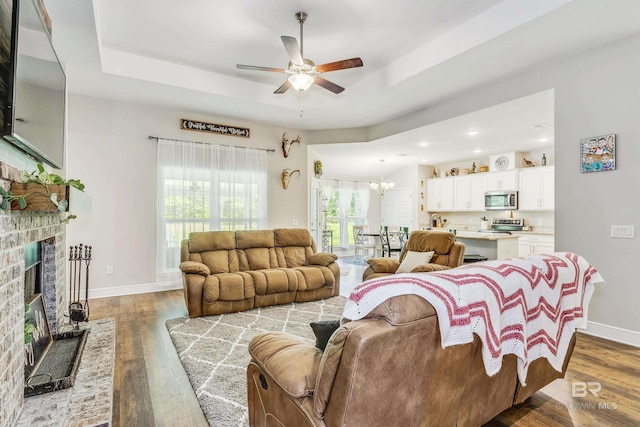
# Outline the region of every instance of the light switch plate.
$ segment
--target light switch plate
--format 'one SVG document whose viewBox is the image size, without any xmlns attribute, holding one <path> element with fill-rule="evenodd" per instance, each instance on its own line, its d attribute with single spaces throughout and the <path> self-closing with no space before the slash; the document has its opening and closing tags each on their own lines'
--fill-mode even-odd
<svg viewBox="0 0 640 427">
<path fill-rule="evenodd" d="M 635 227 L 632 225 L 611 225 L 611 237 L 616 238 L 628 238 L 632 239 L 635 238 L 634 231 Z"/>
</svg>

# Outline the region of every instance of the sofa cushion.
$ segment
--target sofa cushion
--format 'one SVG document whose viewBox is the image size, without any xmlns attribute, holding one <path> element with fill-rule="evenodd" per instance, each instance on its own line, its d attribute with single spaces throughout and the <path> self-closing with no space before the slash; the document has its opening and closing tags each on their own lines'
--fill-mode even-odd
<svg viewBox="0 0 640 427">
<path fill-rule="evenodd" d="M 405 244 L 407 251 L 412 251 L 423 252 L 434 251 L 436 255 L 443 254 L 448 254 L 455 241 L 455 237 L 452 233 L 436 231 L 417 230 L 412 232 L 410 237 Z"/>
<path fill-rule="evenodd" d="M 216 251 L 208 251 L 200 253 L 202 263 L 206 265 L 209 269 L 211 274 L 224 273 L 230 272 L 229 266 L 230 264 L 230 259 L 229 257 L 230 251 L 226 250 L 218 250 Z M 235 251 L 232 252 L 235 256 Z"/>
<path fill-rule="evenodd" d="M 272 264 L 272 261 L 275 261 L 275 255 L 272 248 L 256 247 L 258 248 L 247 248 L 242 251 L 246 258 L 247 263 L 246 270 L 256 270 L 267 269 L 278 266 Z"/>
<path fill-rule="evenodd" d="M 250 271 L 246 272 L 251 275 L 254 281 L 255 291 L 256 295 L 263 295 L 296 291 L 297 287 L 297 278 L 293 269 L 267 269 L 265 270 Z"/>
<path fill-rule="evenodd" d="M 193 232 L 189 234 L 188 248 L 192 254 L 198 252 L 222 250 L 230 250 L 235 249 L 236 243 L 235 232 L 231 231 L 211 231 L 207 232 Z"/>
<path fill-rule="evenodd" d="M 278 248 L 277 249 L 282 252 L 284 259 L 285 265 L 281 265 L 281 267 L 289 267 L 289 268 L 301 266 L 306 265 L 307 261 L 307 256 L 311 254 L 309 247 L 291 246 L 290 247 Z"/>
<path fill-rule="evenodd" d="M 257 248 L 272 248 L 275 246 L 274 239 L 274 232 L 271 230 L 244 230 L 235 232 L 236 238 L 236 244 L 238 249 Z"/>
<path fill-rule="evenodd" d="M 207 302 L 213 302 L 217 300 L 226 301 L 237 301 L 255 297 L 255 292 L 253 278 L 247 273 L 238 272 L 236 273 L 224 273 L 209 276 L 205 282 L 203 296 L 203 300 Z"/>
<path fill-rule="evenodd" d="M 396 272 L 397 273 L 407 273 L 413 271 L 417 267 L 421 265 L 429 263 L 432 258 L 434 254 L 434 251 L 425 252 L 421 252 L 407 251 L 405 255 Z"/>
<path fill-rule="evenodd" d="M 275 245 L 279 247 L 297 246 L 302 247 L 311 247 L 313 243 L 310 232 L 306 229 L 283 228 L 279 229 L 274 229 L 273 231 L 275 238 Z"/>
<path fill-rule="evenodd" d="M 340 326 L 340 320 L 325 320 L 323 321 L 311 322 L 310 325 L 314 334 L 316 338 L 316 346 L 319 350 L 324 351 L 329 340 L 332 335 Z"/>
<path fill-rule="evenodd" d="M 293 268 L 297 272 L 298 291 L 308 291 L 318 289 L 324 286 L 333 286 L 335 282 L 335 278 L 332 272 L 327 267 L 317 266 L 302 266 Z"/>
</svg>

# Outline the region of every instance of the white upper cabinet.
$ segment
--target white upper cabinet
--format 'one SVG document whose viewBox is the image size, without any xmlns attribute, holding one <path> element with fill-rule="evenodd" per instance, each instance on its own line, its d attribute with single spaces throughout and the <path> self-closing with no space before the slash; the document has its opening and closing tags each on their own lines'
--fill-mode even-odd
<svg viewBox="0 0 640 427">
<path fill-rule="evenodd" d="M 474 175 L 460 176 L 453 179 L 454 204 L 453 209 L 456 211 L 484 211 L 484 194 L 487 190 L 487 174 L 472 174 Z"/>
<path fill-rule="evenodd" d="M 517 190 L 517 170 L 512 170 L 496 172 L 492 172 L 488 173 L 487 180 L 487 191 L 506 190 Z"/>
<path fill-rule="evenodd" d="M 435 178 L 427 180 L 427 201 L 426 203 L 427 211 L 431 212 L 446 211 L 452 211 L 454 203 L 454 178 Z"/>
<path fill-rule="evenodd" d="M 519 172 L 519 210 L 554 210 L 554 166 L 547 166 L 545 167 L 539 167 L 524 169 Z"/>
</svg>

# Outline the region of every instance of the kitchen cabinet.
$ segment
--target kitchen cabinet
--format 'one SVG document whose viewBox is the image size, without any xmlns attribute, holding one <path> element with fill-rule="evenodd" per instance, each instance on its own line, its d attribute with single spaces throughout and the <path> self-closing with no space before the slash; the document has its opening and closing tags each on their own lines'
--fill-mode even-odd
<svg viewBox="0 0 640 427">
<path fill-rule="evenodd" d="M 518 247 L 518 257 L 535 254 L 551 253 L 555 251 L 555 238 L 551 235 L 529 234 L 519 234 Z"/>
<path fill-rule="evenodd" d="M 446 211 L 452 211 L 454 202 L 454 183 L 453 178 L 436 178 L 427 180 L 427 199 L 426 203 L 427 211 L 431 212 Z"/>
<path fill-rule="evenodd" d="M 484 194 L 487 190 L 487 181 L 486 174 L 474 174 L 472 175 L 460 176 L 453 179 L 454 211 L 484 211 Z"/>
<path fill-rule="evenodd" d="M 521 170 L 519 174 L 519 210 L 554 210 L 554 166 L 548 166 L 546 167 L 538 167 Z"/>
<path fill-rule="evenodd" d="M 517 184 L 517 169 L 505 171 L 493 172 L 488 173 L 487 180 L 487 187 L 486 191 L 507 190 L 518 190 Z"/>
</svg>

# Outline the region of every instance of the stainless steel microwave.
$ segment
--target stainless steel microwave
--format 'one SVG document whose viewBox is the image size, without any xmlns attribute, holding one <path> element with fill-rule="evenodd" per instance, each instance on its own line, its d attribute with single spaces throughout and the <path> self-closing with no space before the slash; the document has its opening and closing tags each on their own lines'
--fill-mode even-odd
<svg viewBox="0 0 640 427">
<path fill-rule="evenodd" d="M 518 210 L 518 191 L 491 191 L 485 193 L 485 210 Z"/>
</svg>

